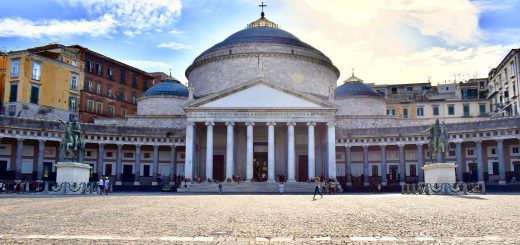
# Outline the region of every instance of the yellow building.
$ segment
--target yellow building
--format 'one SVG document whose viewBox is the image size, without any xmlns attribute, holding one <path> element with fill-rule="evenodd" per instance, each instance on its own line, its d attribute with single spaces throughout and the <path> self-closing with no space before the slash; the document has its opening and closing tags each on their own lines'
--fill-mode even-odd
<svg viewBox="0 0 520 245">
<path fill-rule="evenodd" d="M 7 54 L 3 52 L 0 52 L 0 91 L 4 91 L 4 89 L 6 81 L 5 79 L 7 70 Z M 3 97 L 3 92 L 0 92 L 0 102 L 2 103 L 4 102 Z"/>
<path fill-rule="evenodd" d="M 71 114 L 77 115 L 80 95 L 80 91 L 83 86 L 83 64 L 80 60 L 78 50 L 76 49 L 57 44 L 52 44 L 46 46 L 38 47 L 25 50 L 9 52 L 7 56 L 8 69 L 6 75 L 3 101 L 5 114 L 20 117 L 48 119 L 57 119 L 68 120 Z"/>
</svg>

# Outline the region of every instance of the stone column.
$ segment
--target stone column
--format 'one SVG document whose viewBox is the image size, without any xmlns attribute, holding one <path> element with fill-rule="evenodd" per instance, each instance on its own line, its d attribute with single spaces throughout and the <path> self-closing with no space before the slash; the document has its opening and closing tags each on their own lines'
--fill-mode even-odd
<svg viewBox="0 0 520 245">
<path fill-rule="evenodd" d="M 417 166 L 418 176 L 418 182 L 424 182 L 424 171 L 422 168 L 423 164 L 424 166 L 423 148 L 424 144 L 422 143 L 418 143 L 417 146 L 417 158 L 418 162 Z"/>
<path fill-rule="evenodd" d="M 483 165 L 482 146 L 482 142 L 480 141 L 476 141 L 475 144 L 476 144 L 476 148 L 475 152 L 477 157 L 478 178 L 479 183 L 480 182 L 484 182 L 484 169 Z"/>
<path fill-rule="evenodd" d="M 15 163 L 16 165 L 16 179 L 18 180 L 22 180 L 22 168 L 23 154 L 23 150 L 24 144 L 23 146 L 24 139 L 20 138 L 17 138 L 16 153 Z"/>
<path fill-rule="evenodd" d="M 134 185 L 140 185 L 140 181 L 141 167 L 140 169 L 141 163 L 141 147 L 143 147 L 139 144 L 138 144 L 136 146 L 135 144 L 136 151 L 135 149 L 135 154 L 134 173 Z"/>
<path fill-rule="evenodd" d="M 232 179 L 233 175 L 234 167 L 234 131 L 233 126 L 234 128 L 234 122 L 226 122 L 225 124 L 227 127 L 227 134 L 226 155 L 226 179 Z"/>
<path fill-rule="evenodd" d="M 363 150 L 363 181 L 365 186 L 368 186 L 369 184 L 369 174 L 368 167 L 369 169 L 368 152 L 368 145 L 364 145 L 362 146 Z"/>
<path fill-rule="evenodd" d="M 213 140 L 213 130 L 214 122 L 210 121 L 209 121 L 205 123 L 205 124 L 207 128 L 206 153 L 206 179 L 211 180 L 213 180 L 213 149 L 214 145 Z"/>
<path fill-rule="evenodd" d="M 272 122 L 268 122 L 267 124 L 268 128 L 268 181 L 270 182 L 274 182 L 275 180 L 275 137 L 274 128 L 276 124 L 276 123 Z"/>
<path fill-rule="evenodd" d="M 352 185 L 351 172 L 351 167 L 352 163 L 351 158 L 351 146 L 349 145 L 345 145 L 345 172 L 346 184 L 347 186 L 351 186 Z"/>
<path fill-rule="evenodd" d="M 172 145 L 171 148 L 171 158 L 170 156 L 171 162 L 171 168 L 170 177 L 170 184 L 175 184 L 177 174 L 177 170 L 176 153 L 176 145 Z"/>
<path fill-rule="evenodd" d="M 103 174 L 104 176 L 104 154 L 105 156 L 104 149 L 104 144 L 98 144 L 98 154 L 97 152 L 98 158 L 98 165 L 97 169 L 98 177 L 102 177 Z"/>
<path fill-rule="evenodd" d="M 386 145 L 380 145 L 380 155 L 382 167 L 381 176 L 382 174 L 382 185 L 385 186 L 387 185 L 387 168 L 386 149 Z"/>
<path fill-rule="evenodd" d="M 316 177 L 315 174 L 315 132 L 314 128 L 316 124 L 315 122 L 309 122 L 307 123 L 308 129 L 308 179 L 313 179 Z"/>
<path fill-rule="evenodd" d="M 156 185 L 158 184 L 157 180 L 158 172 L 159 153 L 158 148 L 159 150 L 159 145 L 155 144 L 154 146 L 153 144 L 153 155 L 152 172 L 153 179 L 152 181 L 152 185 Z"/>
<path fill-rule="evenodd" d="M 121 144 L 117 144 L 117 151 L 116 168 L 116 172 L 115 170 L 116 176 L 116 185 L 122 185 L 121 179 L 122 165 L 122 149 L 123 145 Z"/>
<path fill-rule="evenodd" d="M 194 140 L 194 122 L 188 122 L 186 126 L 186 136 L 185 145 L 186 143 L 185 152 L 186 150 L 185 156 L 184 177 L 185 178 L 192 179 L 193 177 L 193 162 Z"/>
<path fill-rule="evenodd" d="M 400 183 L 402 186 L 405 182 L 406 170 L 405 156 L 405 152 L 404 148 L 405 146 L 404 144 L 400 144 L 398 145 L 399 149 L 399 161 L 400 165 L 399 169 L 400 177 Z"/>
<path fill-rule="evenodd" d="M 501 185 L 505 185 L 506 183 L 506 176 L 505 171 L 506 167 L 504 159 L 504 152 L 503 143 L 503 139 L 498 139 L 497 142 L 497 150 L 499 165 L 499 184 Z"/>
<path fill-rule="evenodd" d="M 456 161 L 457 169 L 456 167 L 457 177 L 458 181 L 463 181 L 463 174 L 465 165 L 462 161 L 462 142 L 460 141 L 454 143 L 456 147 L 455 150 L 456 157 Z"/>
<path fill-rule="evenodd" d="M 246 180 L 248 181 L 252 181 L 253 177 L 253 152 L 254 154 L 253 141 L 254 137 L 253 130 L 253 126 L 256 125 L 252 122 L 248 122 L 246 123 L 247 129 L 247 140 L 246 165 Z"/>
<path fill-rule="evenodd" d="M 39 140 L 38 142 L 38 146 L 37 165 L 37 180 L 42 180 L 43 174 L 43 168 L 44 156 L 45 144 L 45 140 Z"/>
<path fill-rule="evenodd" d="M 335 123 L 333 122 L 328 122 L 327 125 L 327 135 L 328 141 L 327 139 L 328 170 L 328 176 L 336 180 L 336 157 L 335 146 L 336 142 L 335 137 Z"/>
<path fill-rule="evenodd" d="M 295 144 L 294 127 L 296 123 L 294 122 L 289 122 L 287 123 L 288 129 L 288 165 L 287 170 L 288 168 L 288 174 L 287 181 L 290 182 L 294 182 L 295 180 Z"/>
</svg>

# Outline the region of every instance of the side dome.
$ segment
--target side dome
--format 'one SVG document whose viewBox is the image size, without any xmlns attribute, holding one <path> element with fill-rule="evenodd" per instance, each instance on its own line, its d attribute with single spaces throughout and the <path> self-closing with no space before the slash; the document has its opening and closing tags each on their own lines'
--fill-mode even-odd
<svg viewBox="0 0 520 245">
<path fill-rule="evenodd" d="M 352 74 L 352 76 L 346 80 L 345 80 L 343 85 L 336 87 L 334 96 L 335 103 L 338 108 L 337 115 L 367 116 L 376 115 L 386 115 L 386 102 L 383 95 L 382 95 L 366 84 L 360 79 Z"/>
<path fill-rule="evenodd" d="M 188 91 L 187 87 L 179 82 L 178 80 L 174 79 L 166 79 L 148 89 L 143 95 L 144 96 L 156 96 L 160 95 L 167 96 L 173 96 L 188 97 Z"/>
</svg>

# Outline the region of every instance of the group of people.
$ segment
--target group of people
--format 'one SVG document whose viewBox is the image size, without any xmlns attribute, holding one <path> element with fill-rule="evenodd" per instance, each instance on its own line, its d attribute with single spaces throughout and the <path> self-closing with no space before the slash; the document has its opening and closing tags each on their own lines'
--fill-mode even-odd
<svg viewBox="0 0 520 245">
<path fill-rule="evenodd" d="M 29 190 L 29 184 L 32 191 L 36 189 L 36 183 L 34 182 L 30 183 L 30 182 L 26 177 L 23 181 L 19 182 L 6 182 L 0 181 L 0 193 L 4 192 L 6 193 L 10 192 L 17 193 L 23 193 Z"/>
<path fill-rule="evenodd" d="M 110 180 L 108 176 L 104 179 L 101 176 L 98 182 L 99 188 L 99 193 L 101 196 L 104 192 L 107 196 L 108 195 L 110 188 Z"/>
<path fill-rule="evenodd" d="M 325 179 L 319 176 L 317 176 L 314 181 L 315 183 L 315 189 L 314 193 L 313 200 L 316 200 L 316 194 L 319 194 L 323 199 L 323 195 L 327 193 L 332 194 L 337 192 L 336 182 L 331 178 L 329 178 L 326 182 Z"/>
</svg>

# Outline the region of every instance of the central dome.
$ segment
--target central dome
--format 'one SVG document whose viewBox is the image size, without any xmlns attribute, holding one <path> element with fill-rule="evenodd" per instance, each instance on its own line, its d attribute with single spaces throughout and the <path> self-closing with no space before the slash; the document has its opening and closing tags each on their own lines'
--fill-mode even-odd
<svg viewBox="0 0 520 245">
<path fill-rule="evenodd" d="M 277 24 L 268 20 L 262 15 L 260 19 L 253 21 L 244 29 L 236 32 L 222 41 L 212 46 L 197 57 L 187 69 L 185 74 L 188 79 L 189 85 L 193 87 L 195 97 L 202 97 L 255 80 L 265 80 L 296 91 L 324 97 L 328 97 L 331 87 L 334 87 L 339 76 L 339 70 L 334 66 L 329 58 L 321 52 L 310 45 L 302 41 L 292 34 L 279 28 Z"/>
</svg>

